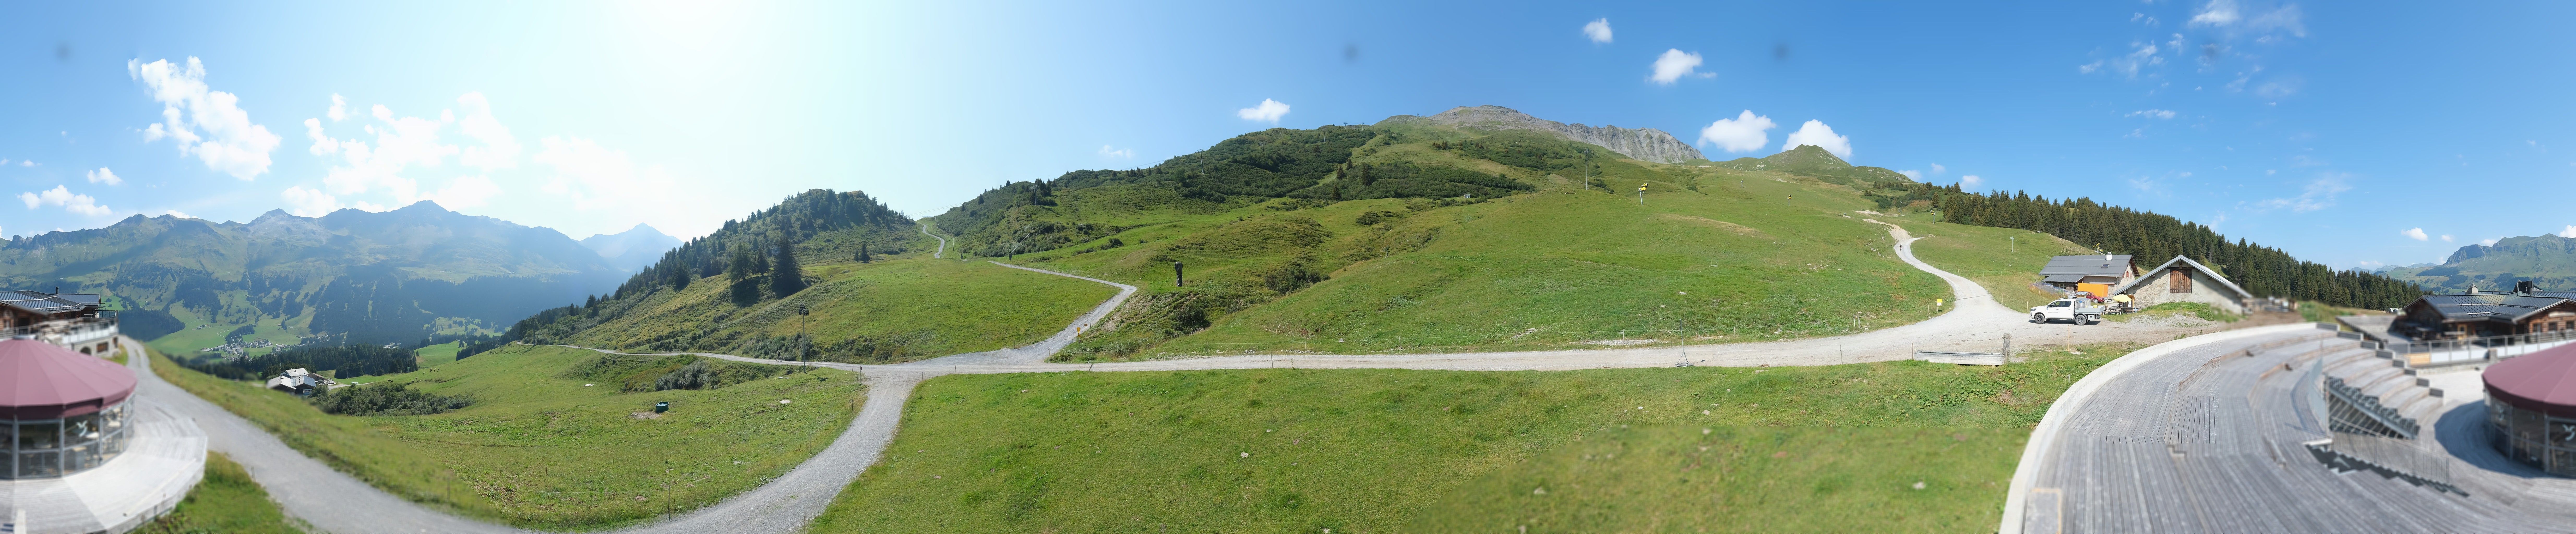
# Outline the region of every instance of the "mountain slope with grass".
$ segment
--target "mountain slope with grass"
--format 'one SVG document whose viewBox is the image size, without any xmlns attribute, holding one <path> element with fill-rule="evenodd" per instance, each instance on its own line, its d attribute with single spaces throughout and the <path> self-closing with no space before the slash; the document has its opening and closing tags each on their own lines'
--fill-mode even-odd
<svg viewBox="0 0 2576 534">
<path fill-rule="evenodd" d="M 502 334 L 459 350 L 462 358 L 518 340 L 533 344 L 566 344 L 636 351 L 699 351 L 774 358 L 880 363 L 1014 346 L 1041 340 L 1117 291 L 1108 285 L 974 262 L 929 258 L 935 247 L 912 221 L 862 193 L 813 190 L 788 198 L 777 206 L 726 223 L 720 230 L 672 249 L 611 292 L 527 317 Z"/>
<path fill-rule="evenodd" d="M 1117 359 L 1255 350 L 1345 352 L 1503 349 L 1794 337 L 1884 327 L 1923 319 L 1946 287 L 1893 257 L 1884 226 L 1863 221 L 1856 211 L 1879 207 L 1858 192 L 1909 183 L 1901 174 L 1849 164 L 1809 146 L 1777 157 L 1791 168 L 1746 170 L 1714 164 L 1658 164 L 1536 130 L 1397 119 L 1375 125 L 1253 132 L 1144 169 L 1070 172 L 1056 179 L 1008 184 L 924 222 L 954 234 L 960 251 L 1139 285 L 1147 290 L 1068 350 L 1064 357 Z M 1175 262 L 1188 284 L 1175 285 Z"/>
<path fill-rule="evenodd" d="M 137 215 L 103 228 L 20 237 L 0 245 L 0 287 L 104 293 L 143 329 L 134 333 L 147 340 L 207 323 L 222 331 L 253 323 L 280 343 L 303 337 L 334 337 L 356 342 L 414 341 L 435 333 L 495 329 L 535 311 L 615 286 L 624 274 L 575 241 L 551 229 L 523 226 L 490 217 L 462 215 L 425 201 L 384 213 L 345 209 L 317 218 L 272 211 L 247 223 Z M 208 345 L 163 347 L 191 351 Z"/>
</svg>

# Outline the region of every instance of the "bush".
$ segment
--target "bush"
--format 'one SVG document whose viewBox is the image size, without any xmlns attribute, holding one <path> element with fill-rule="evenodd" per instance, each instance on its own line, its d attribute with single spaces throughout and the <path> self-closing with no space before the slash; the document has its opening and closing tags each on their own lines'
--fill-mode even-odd
<svg viewBox="0 0 2576 534">
<path fill-rule="evenodd" d="M 470 397 L 442 395 L 409 389 L 402 382 L 389 382 L 378 385 L 343 387 L 313 397 L 309 400 L 325 413 L 355 416 L 400 415 L 424 415 L 441 413 L 470 406 L 474 402 Z"/>
</svg>

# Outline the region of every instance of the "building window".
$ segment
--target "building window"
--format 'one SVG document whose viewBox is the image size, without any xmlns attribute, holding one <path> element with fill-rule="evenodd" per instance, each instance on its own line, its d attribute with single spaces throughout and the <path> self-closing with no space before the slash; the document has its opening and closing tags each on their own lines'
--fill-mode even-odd
<svg viewBox="0 0 2576 534">
<path fill-rule="evenodd" d="M 2192 279 L 2190 271 L 2178 268 L 2169 271 L 2169 293 L 2185 294 L 2193 293 Z"/>
</svg>

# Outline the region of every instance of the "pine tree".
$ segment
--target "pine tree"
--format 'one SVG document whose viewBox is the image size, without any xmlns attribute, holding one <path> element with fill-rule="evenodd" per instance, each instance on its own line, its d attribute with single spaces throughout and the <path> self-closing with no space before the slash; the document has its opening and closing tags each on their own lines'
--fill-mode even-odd
<svg viewBox="0 0 2576 534">
<path fill-rule="evenodd" d="M 869 263 L 872 261 L 867 244 L 861 243 L 854 259 L 861 263 Z"/>
<path fill-rule="evenodd" d="M 805 286 L 802 279 L 801 270 L 792 247 L 782 246 L 777 258 L 772 263 L 772 270 L 769 274 L 770 286 L 774 294 L 782 297 L 802 290 Z"/>
<path fill-rule="evenodd" d="M 748 246 L 737 244 L 733 248 L 731 261 L 728 266 L 727 273 L 729 281 L 738 283 L 748 279 L 755 275 L 755 266 L 753 256 Z"/>
<path fill-rule="evenodd" d="M 684 290 L 695 278 L 687 265 L 676 262 L 667 262 L 669 281 L 674 290 Z"/>
</svg>

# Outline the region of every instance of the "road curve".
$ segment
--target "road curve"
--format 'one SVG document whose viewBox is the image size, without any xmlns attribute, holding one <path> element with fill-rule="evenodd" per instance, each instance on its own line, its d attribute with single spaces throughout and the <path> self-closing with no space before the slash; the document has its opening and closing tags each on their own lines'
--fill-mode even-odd
<svg viewBox="0 0 2576 534">
<path fill-rule="evenodd" d="M 922 234 L 933 237 L 939 241 L 938 247 L 934 252 L 934 259 L 941 259 L 944 254 L 944 250 L 947 243 L 944 237 L 939 236 L 928 231 L 929 224 L 924 223 L 920 225 L 919 230 Z"/>
<path fill-rule="evenodd" d="M 940 375 L 1067 371 L 1139 371 L 1270 368 L 1390 368 L 1456 370 L 1551 370 L 1671 366 L 1685 359 L 1702 366 L 1819 365 L 1907 359 L 1914 348 L 1989 348 L 2005 333 L 2034 345 L 2046 338 L 2110 331 L 2120 325 L 2041 325 L 2025 322 L 2023 313 L 1995 304 L 1983 286 L 1918 260 L 1912 253 L 1913 238 L 1901 227 L 1889 225 L 1898 256 L 1909 265 L 1942 278 L 1955 291 L 1957 306 L 1931 319 L 1904 326 L 1833 337 L 1783 341 L 1652 348 L 1469 353 L 1345 355 L 1249 355 L 1175 360 L 1086 364 L 1048 363 L 1044 359 L 1072 342 L 1079 328 L 1101 321 L 1138 290 L 1132 285 L 997 262 L 1001 266 L 1098 282 L 1120 288 L 1119 292 L 1049 338 L 1031 345 L 889 365 L 818 363 L 813 365 L 862 372 L 869 386 L 866 403 L 848 429 L 822 452 L 770 483 L 692 512 L 616 532 L 793 534 L 827 507 L 839 491 L 879 457 L 895 435 L 905 400 L 919 381 Z M 248 421 L 159 380 L 137 363 L 144 397 L 165 402 L 207 430 L 212 447 L 242 463 L 288 513 L 324 531 L 344 534 L 451 533 L 520 533 L 529 531 L 458 517 L 396 497 L 297 452 Z M 780 364 L 788 362 L 709 353 L 688 353 L 744 362 Z M 943 257 L 946 241 L 923 226 L 920 231 L 942 241 L 934 257 Z"/>
</svg>

